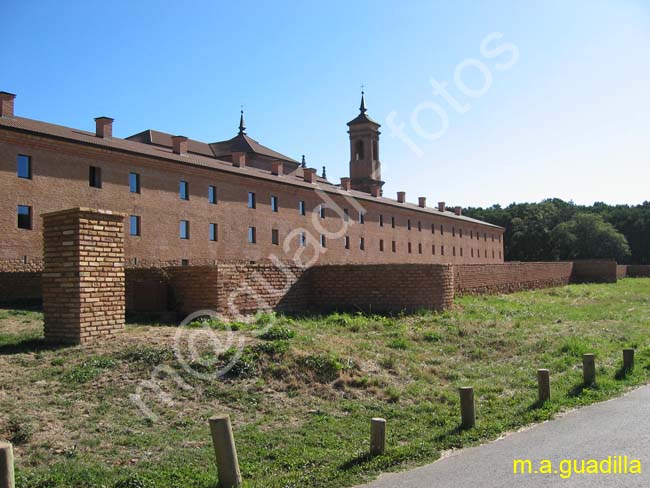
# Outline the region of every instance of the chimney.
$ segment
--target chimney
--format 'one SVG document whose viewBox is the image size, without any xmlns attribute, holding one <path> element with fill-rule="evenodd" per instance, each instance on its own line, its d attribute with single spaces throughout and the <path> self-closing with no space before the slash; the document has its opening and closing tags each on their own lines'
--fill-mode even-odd
<svg viewBox="0 0 650 488">
<path fill-rule="evenodd" d="M 233 152 L 232 155 L 233 166 L 238 167 L 245 167 L 246 165 L 246 153 L 244 152 Z"/>
<path fill-rule="evenodd" d="M 406 193 L 402 191 L 398 192 L 397 193 L 397 201 L 400 203 L 405 203 Z"/>
<path fill-rule="evenodd" d="M 375 185 L 372 185 L 370 189 L 370 192 L 373 197 L 380 197 L 381 195 L 381 189 L 380 185 Z"/>
<path fill-rule="evenodd" d="M 456 206 L 454 209 L 454 211 L 455 215 L 459 216 L 462 215 L 462 208 L 460 206 Z"/>
<path fill-rule="evenodd" d="M 304 181 L 310 183 L 315 183 L 316 181 L 316 169 L 312 168 L 304 168 L 303 171 L 304 177 Z"/>
<path fill-rule="evenodd" d="M 445 202 L 438 202 L 438 209 L 440 212 L 444 212 L 446 208 L 446 206 Z"/>
<path fill-rule="evenodd" d="M 344 178 L 341 178 L 341 182 L 340 186 L 341 186 L 343 190 L 349 191 L 351 187 L 350 178 L 346 177 L 342 177 Z"/>
<path fill-rule="evenodd" d="M 180 155 L 186 155 L 188 148 L 188 138 L 184 136 L 172 136 L 172 140 L 173 150 L 174 153 Z"/>
<path fill-rule="evenodd" d="M 418 203 L 419 207 L 424 208 L 426 207 L 426 197 L 419 197 L 418 199 Z"/>
<path fill-rule="evenodd" d="M 14 117 L 14 102 L 16 95 L 8 92 L 0 91 L 0 117 Z"/>
<path fill-rule="evenodd" d="M 282 176 L 283 174 L 283 163 L 280 161 L 276 161 L 272 162 L 272 171 L 271 169 L 272 174 L 278 176 Z"/>
<path fill-rule="evenodd" d="M 112 126 L 114 119 L 107 117 L 102 116 L 94 119 L 96 123 L 96 136 L 102 138 L 108 138 L 112 137 Z"/>
</svg>

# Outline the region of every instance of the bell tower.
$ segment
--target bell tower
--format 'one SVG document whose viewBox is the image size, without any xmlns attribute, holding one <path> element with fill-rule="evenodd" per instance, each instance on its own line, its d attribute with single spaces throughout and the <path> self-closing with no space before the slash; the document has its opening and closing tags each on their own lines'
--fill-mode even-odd
<svg viewBox="0 0 650 488">
<path fill-rule="evenodd" d="M 350 183 L 351 189 L 367 193 L 380 194 L 384 183 L 381 179 L 381 164 L 379 158 L 379 124 L 366 115 L 364 91 L 361 92 L 360 114 L 354 119 L 347 123 L 350 140 Z"/>
</svg>

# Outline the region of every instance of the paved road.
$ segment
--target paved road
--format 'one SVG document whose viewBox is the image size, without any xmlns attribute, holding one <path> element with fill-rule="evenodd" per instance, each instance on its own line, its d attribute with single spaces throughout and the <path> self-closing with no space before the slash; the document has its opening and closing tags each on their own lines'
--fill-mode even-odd
<svg viewBox="0 0 650 488">
<path fill-rule="evenodd" d="M 571 412 L 560 418 L 477 447 L 460 450 L 432 464 L 403 473 L 384 474 L 376 481 L 361 488 L 434 488 L 571 487 L 650 487 L 650 386 L 645 386 L 617 399 L 593 405 Z M 533 474 L 527 475 L 513 474 L 513 458 L 534 460 L 549 459 L 557 470 L 562 459 L 602 459 L 616 455 L 640 460 L 642 474 L 617 475 L 613 474 L 574 474 L 565 480 L 554 474 L 547 475 Z"/>
</svg>

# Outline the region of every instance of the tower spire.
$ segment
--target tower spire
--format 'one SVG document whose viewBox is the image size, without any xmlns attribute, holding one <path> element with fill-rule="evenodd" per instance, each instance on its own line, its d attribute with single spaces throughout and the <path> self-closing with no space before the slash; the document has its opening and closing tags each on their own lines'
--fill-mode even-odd
<svg viewBox="0 0 650 488">
<path fill-rule="evenodd" d="M 365 98 L 364 85 L 361 85 L 361 100 L 360 107 L 359 109 L 361 114 L 365 114 L 367 110 L 365 104 Z"/>
<path fill-rule="evenodd" d="M 239 135 L 240 134 L 244 134 L 246 130 L 246 127 L 244 122 L 244 118 L 243 105 L 240 112 Z"/>
</svg>

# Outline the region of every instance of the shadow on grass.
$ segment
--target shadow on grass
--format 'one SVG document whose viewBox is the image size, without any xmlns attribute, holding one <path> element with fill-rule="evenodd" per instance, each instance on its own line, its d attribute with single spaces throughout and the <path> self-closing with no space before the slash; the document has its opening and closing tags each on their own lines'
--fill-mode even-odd
<svg viewBox="0 0 650 488">
<path fill-rule="evenodd" d="M 599 388 L 598 384 L 596 383 L 589 385 L 583 383 L 579 383 L 574 386 L 568 391 L 567 395 L 570 397 L 578 397 L 583 394 L 585 390 L 598 390 Z"/>
<path fill-rule="evenodd" d="M 365 453 L 361 453 L 349 460 L 340 465 L 339 468 L 341 470 L 347 470 L 364 465 L 376 457 L 367 452 Z"/>
<path fill-rule="evenodd" d="M 633 373 L 633 368 L 627 368 L 622 366 L 616 371 L 615 376 L 614 376 L 616 380 L 623 380 Z"/>
<path fill-rule="evenodd" d="M 67 344 L 47 342 L 44 337 L 35 338 L 26 338 L 12 343 L 0 345 L 0 356 L 18 354 L 30 352 L 52 351 L 73 346 Z"/>
</svg>

